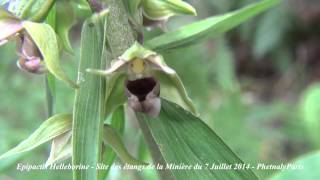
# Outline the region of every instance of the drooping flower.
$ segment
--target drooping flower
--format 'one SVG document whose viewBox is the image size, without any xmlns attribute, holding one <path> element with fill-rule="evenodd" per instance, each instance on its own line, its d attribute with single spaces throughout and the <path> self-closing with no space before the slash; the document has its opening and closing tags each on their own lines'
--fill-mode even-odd
<svg viewBox="0 0 320 180">
<path fill-rule="evenodd" d="M 40 73 L 48 72 L 43 62 L 43 58 L 38 48 L 28 33 L 24 30 L 23 26 L 23 22 L 13 14 L 0 7 L 0 44 L 2 45 L 11 40 L 16 40 L 17 44 L 16 52 L 20 59 L 17 62 L 17 66 L 21 69 L 28 72 L 33 73 L 42 74 Z"/>
</svg>

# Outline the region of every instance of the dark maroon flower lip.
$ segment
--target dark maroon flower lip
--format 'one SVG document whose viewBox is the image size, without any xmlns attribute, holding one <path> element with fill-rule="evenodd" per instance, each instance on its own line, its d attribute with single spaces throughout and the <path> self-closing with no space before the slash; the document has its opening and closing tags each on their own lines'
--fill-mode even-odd
<svg viewBox="0 0 320 180">
<path fill-rule="evenodd" d="M 161 101 L 159 97 L 160 93 L 160 86 L 158 82 L 155 78 L 151 77 L 145 77 L 147 78 L 142 78 L 135 80 L 127 80 L 125 83 L 125 93 L 128 98 L 128 104 L 134 111 L 138 112 L 142 112 L 147 114 L 152 117 L 156 117 L 159 115 L 161 107 Z"/>
<path fill-rule="evenodd" d="M 152 77 L 146 77 L 148 78 L 143 78 L 131 81 L 129 80 L 126 81 L 126 88 L 129 92 L 131 94 L 137 97 L 140 102 L 145 101 L 148 94 L 151 92 L 156 96 L 158 97 L 161 91 L 156 88 L 158 82 Z"/>
</svg>

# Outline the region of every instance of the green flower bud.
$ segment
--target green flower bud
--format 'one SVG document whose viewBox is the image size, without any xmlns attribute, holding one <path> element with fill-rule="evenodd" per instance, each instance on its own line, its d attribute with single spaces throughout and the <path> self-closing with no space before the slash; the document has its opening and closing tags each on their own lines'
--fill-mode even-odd
<svg viewBox="0 0 320 180">
<path fill-rule="evenodd" d="M 97 70 L 87 69 L 88 72 L 109 77 L 111 86 L 109 88 L 114 90 L 109 90 L 110 95 L 107 95 L 107 105 L 116 104 L 120 102 L 120 100 L 125 99 L 124 96 L 127 96 L 128 104 L 133 110 L 145 113 L 155 118 L 159 113 L 161 108 L 160 96 L 161 97 L 178 104 L 187 110 L 195 114 L 197 114 L 192 102 L 188 96 L 182 83 L 179 77 L 173 69 L 166 65 L 162 56 L 152 51 L 145 48 L 138 43 L 136 43 L 131 47 L 125 53 L 112 62 L 111 67 L 106 70 Z M 122 87 L 115 87 L 120 85 Z M 126 77 L 124 78 L 118 78 L 120 77 Z M 111 98 L 113 102 L 110 102 Z"/>
<path fill-rule="evenodd" d="M 196 11 L 192 6 L 185 2 L 181 0 L 142 0 L 142 5 L 143 13 L 145 17 L 151 20 L 159 21 L 160 20 L 167 20 L 169 17 L 177 15 L 196 15 Z"/>
</svg>

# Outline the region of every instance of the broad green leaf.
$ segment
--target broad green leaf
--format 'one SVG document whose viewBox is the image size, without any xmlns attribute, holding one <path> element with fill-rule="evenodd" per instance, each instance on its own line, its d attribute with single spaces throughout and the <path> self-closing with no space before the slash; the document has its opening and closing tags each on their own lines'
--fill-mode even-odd
<svg viewBox="0 0 320 180">
<path fill-rule="evenodd" d="M 307 180 L 315 180 L 320 178 L 320 173 L 319 168 L 320 170 L 320 152 L 316 152 L 311 154 L 305 155 L 292 162 L 284 164 L 290 164 L 292 168 L 282 170 L 270 179 L 273 180 L 302 180 L 300 179 Z"/>
<path fill-rule="evenodd" d="M 58 136 L 66 132 L 71 129 L 72 125 L 72 116 L 69 114 L 59 114 L 50 118 L 40 125 L 40 127 L 31 134 L 27 139 L 23 141 L 18 145 L 4 154 L 0 156 L 0 160 L 29 151 Z"/>
<path fill-rule="evenodd" d="M 69 32 L 71 28 L 74 24 L 75 18 L 75 14 L 72 7 L 71 2 L 63 1 L 58 1 L 56 4 L 57 8 L 57 12 L 56 13 L 57 16 L 56 21 L 57 19 L 56 26 L 56 30 L 59 37 L 61 41 L 63 47 L 67 52 L 72 54 L 74 52 L 73 51 L 69 38 Z"/>
<path fill-rule="evenodd" d="M 320 133 L 320 108 L 319 104 L 320 100 L 320 84 L 315 84 L 311 86 L 304 92 L 304 94 L 301 100 L 301 107 L 303 119 L 306 126 L 314 143 L 319 147 L 320 145 L 320 141 L 319 137 Z"/>
<path fill-rule="evenodd" d="M 146 165 L 146 163 L 142 163 L 144 162 L 138 160 L 131 156 L 127 149 L 126 148 L 118 132 L 113 128 L 108 125 L 105 125 L 104 128 L 103 141 L 104 139 L 105 144 L 107 144 L 111 146 L 116 153 L 117 155 L 123 162 L 124 163 L 138 165 Z"/>
<path fill-rule="evenodd" d="M 76 88 L 78 87 L 65 73 L 62 68 L 60 64 L 59 57 L 59 50 L 55 32 L 54 31 L 48 24 L 32 23 L 34 22 L 25 21 L 24 23 L 23 21 L 23 26 L 30 35 L 36 44 L 40 51 L 43 57 L 47 67 L 49 71 L 59 79 L 65 82 L 71 86 L 71 87 Z"/>
<path fill-rule="evenodd" d="M 104 78 L 86 73 L 87 68 L 101 69 L 105 67 L 106 57 L 102 56 L 105 42 L 104 28 L 105 22 L 105 14 L 101 15 L 95 15 L 84 23 L 81 35 L 81 46 L 80 61 L 78 71 L 78 81 L 80 88 L 76 90 L 76 93 L 74 109 L 73 130 L 73 158 L 72 163 L 75 165 L 83 164 L 95 167 L 100 161 L 100 159 L 102 140 L 103 122 L 105 118 L 104 106 L 105 80 Z M 86 171 L 76 170 L 73 171 L 73 178 L 76 180 L 81 180 L 90 179 L 94 180 L 98 178 L 98 174 L 96 168 L 90 168 Z"/>
<path fill-rule="evenodd" d="M 236 163 L 243 163 L 227 145 L 200 119 L 194 116 L 177 105 L 166 100 L 162 99 L 162 108 L 160 114 L 157 118 L 150 118 L 143 114 L 138 114 L 140 125 L 146 124 L 146 125 L 160 152 L 158 156 L 162 156 L 166 164 L 173 164 L 178 165 L 180 164 L 193 165 L 193 166 L 197 164 L 202 166 L 202 170 L 172 170 L 172 173 L 175 178 L 179 180 L 190 179 L 258 179 L 251 170 L 241 170 L 241 171 L 232 169 L 228 170 L 210 170 L 213 163 L 220 164 L 224 163 L 228 165 L 233 165 Z"/>
<path fill-rule="evenodd" d="M 55 1 L 56 0 L 18 0 L 20 1 L 11 2 L 8 9 L 20 18 L 25 20 L 29 20 L 39 22 L 43 20 L 49 12 L 51 8 Z"/>
<path fill-rule="evenodd" d="M 122 135 L 124 131 L 125 121 L 124 109 L 123 105 L 121 105 L 113 112 L 110 119 L 111 119 L 110 126 L 116 130 L 120 135 Z M 103 152 L 102 163 L 110 166 L 112 165 L 116 157 L 116 154 L 113 149 L 109 146 L 105 146 L 105 148 Z M 105 180 L 110 170 L 110 168 L 108 168 L 108 169 L 100 171 L 99 174 L 99 179 L 101 180 Z"/>
<path fill-rule="evenodd" d="M 145 43 L 145 47 L 146 46 L 157 51 L 161 51 L 192 45 L 212 37 L 216 37 L 229 30 L 248 20 L 248 19 L 257 15 L 280 2 L 280 0 L 265 0 L 260 2 L 253 4 L 239 10 L 222 15 L 218 16 L 211 17 L 182 27 L 177 30 L 163 34 L 150 40 Z"/>
</svg>

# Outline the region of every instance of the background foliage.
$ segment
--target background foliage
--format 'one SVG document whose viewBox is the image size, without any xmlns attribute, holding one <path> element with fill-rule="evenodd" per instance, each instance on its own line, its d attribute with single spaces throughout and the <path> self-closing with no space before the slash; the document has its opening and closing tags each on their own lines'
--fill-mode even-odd
<svg viewBox="0 0 320 180">
<path fill-rule="evenodd" d="M 320 98 L 319 70 L 320 34 L 320 3 L 313 0 L 288 0 L 275 8 L 229 32 L 222 38 L 213 40 L 194 46 L 169 52 L 164 55 L 167 64 L 176 70 L 184 82 L 202 117 L 242 160 L 253 164 L 258 163 L 270 163 L 274 164 L 290 162 L 299 157 L 310 153 L 319 149 L 320 108 L 319 104 Z M 27 136 L 46 119 L 44 80 L 43 76 L 34 76 L 20 71 L 15 64 L 14 44 L 10 43 L 0 48 L 0 85 L 0 153 L 4 152 L 15 145 Z M 49 151 L 47 145 L 30 153 L 22 160 L 0 162 L 0 179 L 31 179 L 35 177 L 43 179 L 71 178 L 71 171 L 41 171 L 19 172 L 15 169 L 17 162 L 37 164 L 46 160 Z M 252 0 L 209 0 L 197 1 L 189 1 L 198 11 L 198 17 L 175 17 L 169 21 L 168 29 L 175 29 L 185 24 L 216 14 L 227 12 L 256 1 Z M 137 122 L 127 120 L 125 135 L 126 144 L 131 153 L 137 155 L 146 161 L 150 159 L 138 128 Z M 84 20 L 80 18 L 72 29 L 72 39 L 74 51 L 74 56 L 63 54 L 63 64 L 69 76 L 75 78 L 75 70 L 79 59 L 80 35 L 81 25 Z M 56 112 L 72 112 L 71 103 L 74 97 L 73 90 L 60 82 L 57 82 Z M 122 173 L 118 171 L 111 171 L 110 179 L 121 179 L 128 178 L 141 179 L 156 178 L 156 173 L 152 171 L 145 171 L 141 172 L 129 171 Z M 262 179 L 274 176 L 277 171 L 254 171 Z M 316 170 L 318 166 L 313 164 L 305 171 Z M 149 33 L 146 38 L 159 34 L 161 31 Z M 319 156 L 313 155 L 311 159 L 318 160 Z M 287 179 L 291 176 L 283 176 L 278 178 Z M 316 174 L 309 179 L 320 177 Z"/>
</svg>

